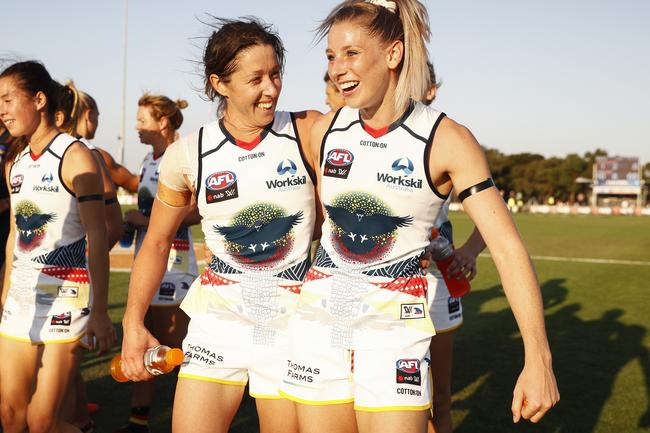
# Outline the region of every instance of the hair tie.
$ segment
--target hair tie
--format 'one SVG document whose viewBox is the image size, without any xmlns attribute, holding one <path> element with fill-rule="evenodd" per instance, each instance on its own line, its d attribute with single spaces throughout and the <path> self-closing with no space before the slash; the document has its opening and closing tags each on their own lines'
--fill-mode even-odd
<svg viewBox="0 0 650 433">
<path fill-rule="evenodd" d="M 397 5 L 396 2 L 388 0 L 364 0 L 368 3 L 386 8 L 387 9 L 392 13 L 396 13 L 397 9 Z"/>
</svg>

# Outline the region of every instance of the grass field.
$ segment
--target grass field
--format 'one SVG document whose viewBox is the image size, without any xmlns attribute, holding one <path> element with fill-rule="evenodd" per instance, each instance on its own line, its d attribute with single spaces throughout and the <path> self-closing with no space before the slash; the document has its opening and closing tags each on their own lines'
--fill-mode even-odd
<svg viewBox="0 0 650 433">
<path fill-rule="evenodd" d="M 463 300 L 465 323 L 457 334 L 454 356 L 453 417 L 457 432 L 504 432 L 621 433 L 650 431 L 650 238 L 650 218 L 541 215 L 516 215 L 517 224 L 532 255 L 543 256 L 643 261 L 646 265 L 599 264 L 562 261 L 534 260 L 544 297 L 547 328 L 562 399 L 558 406 L 539 425 L 521 424 L 513 427 L 509 409 L 512 390 L 523 361 L 523 349 L 512 314 L 508 308 L 492 261 L 487 257 L 479 258 L 479 275 L 473 283 L 473 292 Z M 90 399 L 101 404 L 103 409 L 96 415 L 97 432 L 109 432 L 126 422 L 129 405 L 129 385 L 117 384 L 107 377 L 107 363 L 110 357 L 96 358 L 89 355 L 83 365 L 83 373 L 88 382 Z M 153 410 L 152 432 L 169 432 L 173 378 L 167 377 L 160 381 L 158 399 Z M 112 273 L 109 313 L 118 324 L 123 312 L 128 273 Z M 254 403 L 247 399 L 233 425 L 232 432 L 257 432 Z M 465 214 L 454 213 L 455 241 L 460 245 L 471 231 L 471 223 Z"/>
</svg>

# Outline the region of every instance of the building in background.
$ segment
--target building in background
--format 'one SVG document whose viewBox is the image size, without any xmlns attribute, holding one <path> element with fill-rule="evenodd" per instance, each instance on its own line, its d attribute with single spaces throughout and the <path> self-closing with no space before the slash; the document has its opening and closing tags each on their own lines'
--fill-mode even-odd
<svg viewBox="0 0 650 433">
<path fill-rule="evenodd" d="M 646 195 L 645 186 L 641 173 L 642 166 L 639 162 L 639 158 L 629 157 L 613 157 L 604 156 L 596 158 L 593 167 L 593 177 L 591 201 L 591 206 L 605 206 L 626 208 L 631 207 L 642 208 L 645 204 Z"/>
</svg>

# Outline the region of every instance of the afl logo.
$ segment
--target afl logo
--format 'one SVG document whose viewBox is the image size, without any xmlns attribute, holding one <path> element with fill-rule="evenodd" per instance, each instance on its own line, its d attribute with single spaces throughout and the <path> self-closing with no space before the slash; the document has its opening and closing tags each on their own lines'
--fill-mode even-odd
<svg viewBox="0 0 650 433">
<path fill-rule="evenodd" d="M 341 149 L 333 149 L 328 153 L 327 160 L 331 165 L 343 167 L 351 165 L 354 159 L 353 154 L 347 150 Z"/>
<path fill-rule="evenodd" d="M 295 175 L 297 171 L 297 167 L 295 163 L 291 160 L 287 159 L 280 162 L 277 168 L 277 171 L 278 175 L 283 175 L 288 172 L 291 175 Z"/>
<path fill-rule="evenodd" d="M 420 361 L 417 359 L 399 359 L 396 364 L 397 369 L 405 373 L 414 373 L 419 372 L 420 368 Z"/>
<path fill-rule="evenodd" d="M 24 177 L 21 173 L 12 177 L 10 182 L 11 186 L 11 193 L 14 194 L 20 192 L 21 187 L 23 183 Z"/>
<path fill-rule="evenodd" d="M 212 191 L 217 191 L 222 190 L 231 186 L 236 182 L 236 176 L 234 172 L 228 171 L 224 171 L 210 175 L 206 180 L 206 188 Z"/>
<path fill-rule="evenodd" d="M 414 169 L 414 165 L 410 159 L 406 157 L 395 160 L 392 165 L 392 171 L 401 171 L 407 176 L 413 173 Z"/>
</svg>

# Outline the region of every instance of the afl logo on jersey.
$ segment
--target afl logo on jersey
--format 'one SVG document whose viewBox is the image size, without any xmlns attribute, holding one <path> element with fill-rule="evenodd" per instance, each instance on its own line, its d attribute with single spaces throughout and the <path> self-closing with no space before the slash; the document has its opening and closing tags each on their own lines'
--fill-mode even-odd
<svg viewBox="0 0 650 433">
<path fill-rule="evenodd" d="M 280 162 L 277 168 L 277 171 L 278 175 L 283 175 L 287 173 L 291 175 L 295 175 L 297 171 L 297 167 L 295 163 L 291 160 L 287 159 Z"/>
<path fill-rule="evenodd" d="M 24 177 L 21 173 L 12 177 L 10 182 L 11 186 L 11 193 L 14 194 L 19 193 L 22 185 L 23 183 Z"/>
<path fill-rule="evenodd" d="M 214 173 L 207 177 L 205 182 L 206 190 L 206 202 L 208 204 L 232 199 L 238 197 L 237 180 L 235 173 L 228 171 L 223 171 Z"/>
<path fill-rule="evenodd" d="M 401 158 L 394 161 L 392 165 L 392 171 L 402 171 L 406 177 L 412 174 L 414 170 L 414 166 L 411 160 L 405 157 L 406 158 Z"/>
<path fill-rule="evenodd" d="M 340 178 L 347 179 L 355 156 L 349 151 L 344 149 L 334 149 L 329 151 L 326 159 L 324 171 L 324 176 L 336 177 Z"/>
<path fill-rule="evenodd" d="M 421 384 L 420 365 L 420 361 L 417 359 L 401 359 L 396 362 L 396 383 L 400 383 L 419 386 Z"/>
</svg>

